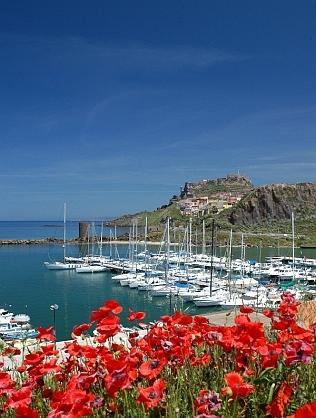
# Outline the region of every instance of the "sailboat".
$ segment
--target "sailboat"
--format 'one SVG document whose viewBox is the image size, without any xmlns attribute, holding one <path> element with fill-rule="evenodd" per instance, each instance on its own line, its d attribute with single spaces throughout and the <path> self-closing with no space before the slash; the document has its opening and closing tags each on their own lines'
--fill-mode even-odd
<svg viewBox="0 0 316 418">
<path fill-rule="evenodd" d="M 102 265 L 102 259 L 104 259 L 102 255 L 102 248 L 103 226 L 103 222 L 102 225 L 101 234 L 100 255 L 98 256 L 93 255 L 93 250 L 91 255 L 90 256 L 89 249 L 89 242 L 90 238 L 89 229 L 88 227 L 88 254 L 86 258 L 85 256 L 85 263 L 82 264 L 76 267 L 76 272 L 79 273 L 90 273 L 92 274 L 106 271 L 107 269 L 106 267 Z"/>
<path fill-rule="evenodd" d="M 193 298 L 193 302 L 196 306 L 201 307 L 219 306 L 227 297 L 229 293 L 227 290 L 222 289 L 218 288 L 214 289 L 213 284 L 213 277 L 214 245 L 214 238 L 215 222 L 212 218 L 211 243 L 211 261 L 210 272 L 209 295 L 204 295 L 199 297 Z M 216 291 L 215 295 L 212 294 Z"/>
<path fill-rule="evenodd" d="M 63 233 L 63 261 L 44 262 L 45 267 L 50 270 L 67 270 L 74 269 L 80 265 L 81 264 L 75 263 L 67 263 L 66 260 L 66 203 L 64 203 L 64 211 L 63 228 L 64 232 Z"/>
</svg>

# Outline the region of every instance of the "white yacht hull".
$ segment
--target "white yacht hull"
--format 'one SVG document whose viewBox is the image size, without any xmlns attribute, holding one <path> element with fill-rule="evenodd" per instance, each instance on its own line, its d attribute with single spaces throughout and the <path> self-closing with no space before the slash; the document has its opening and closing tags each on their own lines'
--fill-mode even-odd
<svg viewBox="0 0 316 418">
<path fill-rule="evenodd" d="M 76 268 L 76 272 L 79 273 L 92 273 L 90 274 L 102 272 L 106 271 L 106 268 L 102 266 L 96 266 L 90 265 L 92 266 L 83 266 Z"/>
<path fill-rule="evenodd" d="M 193 302 L 196 306 L 201 307 L 219 306 L 220 306 L 223 301 L 223 299 L 217 299 L 205 298 L 201 298 L 199 299 L 193 299 Z"/>
<path fill-rule="evenodd" d="M 48 262 L 44 262 L 45 267 L 49 270 L 73 270 L 77 268 L 81 264 L 75 264 L 59 262 L 51 262 L 53 263 Z"/>
</svg>

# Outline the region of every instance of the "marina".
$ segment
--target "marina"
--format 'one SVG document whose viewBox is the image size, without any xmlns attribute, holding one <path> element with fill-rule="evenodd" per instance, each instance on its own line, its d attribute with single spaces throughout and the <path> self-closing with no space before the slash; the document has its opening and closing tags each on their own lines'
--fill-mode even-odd
<svg viewBox="0 0 316 418">
<path fill-rule="evenodd" d="M 231 262 L 227 262 L 227 248 L 217 248 L 213 260 L 210 257 L 210 248 L 206 248 L 206 254 L 202 254 L 201 249 L 194 248 L 190 257 L 184 252 L 177 254 L 173 245 L 169 252 L 170 266 L 167 277 L 163 266 L 167 257 L 164 247 L 148 244 L 145 252 L 144 242 L 138 242 L 138 256 L 128 257 L 131 245 L 120 245 L 118 249 L 107 243 L 102 245 L 102 259 L 98 258 L 99 249 L 95 248 L 94 257 L 82 254 L 82 245 L 66 245 L 71 264 L 76 264 L 77 268 L 65 270 L 48 270 L 44 264 L 48 259 L 63 260 L 63 249 L 61 245 L 51 247 L 47 245 L 21 246 L 4 246 L 0 248 L 0 259 L 2 267 L 2 279 L 0 283 L 1 307 L 14 312 L 23 312 L 29 316 L 33 327 L 52 325 L 55 318 L 57 340 L 68 340 L 74 325 L 89 321 L 90 312 L 100 306 L 108 299 L 117 299 L 125 309 L 121 315 L 123 325 L 128 326 L 127 316 L 129 308 L 147 312 L 146 321 L 153 321 L 175 309 L 180 309 L 193 314 L 204 314 L 225 309 L 232 309 L 240 303 L 257 304 L 261 301 L 263 308 L 264 302 L 261 284 L 270 280 L 274 283 L 285 285 L 293 280 L 292 248 L 280 248 L 277 256 L 276 248 L 264 248 L 260 250 L 261 262 L 259 265 L 259 248 L 245 248 L 244 260 L 240 259 L 241 249 L 236 247 L 231 248 L 232 257 Z M 303 249 L 295 248 L 295 281 L 302 286 L 310 280 L 308 291 L 313 294 L 313 278 L 315 274 L 315 249 Z M 226 301 L 230 285 L 244 290 L 241 297 Z M 214 268 L 212 278 L 212 298 L 210 302 L 210 267 L 212 263 Z M 260 288 L 249 288 L 255 284 L 257 279 L 261 280 Z M 49 307 L 53 304 L 58 304 L 58 310 L 52 312 Z M 83 271 L 88 266 L 96 268 L 94 272 Z M 269 289 L 269 294 L 273 297 L 273 290 Z M 155 275 L 151 272 L 156 265 Z M 234 281 L 228 281 L 229 274 Z"/>
</svg>

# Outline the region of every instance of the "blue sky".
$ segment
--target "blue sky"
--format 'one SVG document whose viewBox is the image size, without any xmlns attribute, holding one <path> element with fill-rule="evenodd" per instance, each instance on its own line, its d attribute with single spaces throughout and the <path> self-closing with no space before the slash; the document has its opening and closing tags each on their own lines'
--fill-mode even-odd
<svg viewBox="0 0 316 418">
<path fill-rule="evenodd" d="M 315 181 L 316 155 L 316 77 L 316 2 L 311 0 L 299 1 L 238 1 L 233 0 L 165 1 L 57 1 L 20 1 L 2 2 L 0 8 L 0 200 L 0 220 L 19 219 L 54 219 L 61 213 L 64 200 L 68 203 L 69 216 L 74 219 L 113 216 L 145 209 L 151 210 L 165 203 L 187 181 L 218 177 L 238 171 L 249 176 L 256 185 L 269 183 Z"/>
</svg>

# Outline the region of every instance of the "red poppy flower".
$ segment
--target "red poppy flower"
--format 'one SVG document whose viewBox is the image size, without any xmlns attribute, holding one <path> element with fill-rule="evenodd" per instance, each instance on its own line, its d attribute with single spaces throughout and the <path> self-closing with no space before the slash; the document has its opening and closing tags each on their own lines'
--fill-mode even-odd
<svg viewBox="0 0 316 418">
<path fill-rule="evenodd" d="M 178 311 L 174 313 L 171 318 L 172 320 L 172 324 L 188 325 L 192 324 L 193 320 L 193 317 L 189 315 L 184 314 Z"/>
<path fill-rule="evenodd" d="M 83 390 L 89 390 L 92 384 L 96 381 L 97 373 L 96 373 L 89 375 L 86 373 L 82 373 L 78 376 L 77 381 L 77 387 Z"/>
<path fill-rule="evenodd" d="M 254 312 L 254 309 L 252 307 L 243 305 L 243 306 L 240 307 L 240 312 L 246 314 L 248 314 Z"/>
<path fill-rule="evenodd" d="M 307 343 L 313 343 L 315 339 L 315 337 L 313 334 L 312 330 L 309 330 L 305 328 L 299 326 L 296 322 L 292 322 L 291 325 L 291 330 L 294 335 L 295 335 L 295 339 L 299 340 L 303 340 Z"/>
<path fill-rule="evenodd" d="M 84 347 L 80 345 L 75 341 L 70 343 L 66 341 L 64 351 L 69 353 L 69 355 L 75 357 L 79 357 L 82 355 L 82 351 Z"/>
<path fill-rule="evenodd" d="M 296 411 L 294 414 L 287 418 L 316 418 L 316 402 L 312 402 L 304 405 L 297 410 Z"/>
<path fill-rule="evenodd" d="M 58 350 L 55 349 L 55 345 L 53 344 L 49 344 L 47 345 L 43 345 L 42 344 L 41 349 L 45 356 L 56 356 L 54 355 L 58 354 Z"/>
<path fill-rule="evenodd" d="M 27 365 L 30 365 L 35 366 L 41 363 L 44 357 L 44 354 L 42 353 L 38 353 L 34 352 L 36 353 L 27 354 L 25 357 L 24 363 Z"/>
<path fill-rule="evenodd" d="M 276 418 L 283 418 L 284 416 L 286 406 L 288 403 L 293 393 L 293 389 L 287 382 L 283 382 L 280 387 L 277 393 L 277 394 L 273 400 L 267 407 L 267 412 L 271 415 Z"/>
<path fill-rule="evenodd" d="M 215 412 L 221 408 L 221 404 L 222 402 L 219 396 L 219 394 L 214 391 L 206 390 L 200 390 L 199 395 L 194 401 L 195 408 L 201 418 L 202 416 L 206 417 L 213 416 L 215 415 L 209 415 Z"/>
<path fill-rule="evenodd" d="M 140 320 L 144 319 L 146 315 L 146 313 L 141 311 L 135 312 L 131 310 L 130 311 L 130 312 L 128 316 L 128 319 L 129 321 Z"/>
<path fill-rule="evenodd" d="M 109 308 L 113 314 L 119 314 L 123 311 L 123 307 L 115 300 L 107 300 L 104 305 L 104 307 Z"/>
<path fill-rule="evenodd" d="M 48 418 L 65 417 L 73 418 L 77 417 L 86 416 L 92 413 L 92 403 L 96 397 L 91 393 L 87 393 L 84 391 L 74 388 L 70 384 L 70 388 L 64 392 L 57 392 L 54 396 L 51 405 L 53 409 L 48 413 Z"/>
<path fill-rule="evenodd" d="M 110 373 L 105 377 L 105 386 L 109 395 L 112 397 L 116 396 L 116 395 L 119 390 L 129 388 L 131 385 L 132 381 L 136 379 L 137 373 L 135 375 L 131 369 L 132 364 L 129 364 L 128 359 L 121 359 L 119 360 L 112 360 L 112 362 L 108 364 L 108 369 Z"/>
<path fill-rule="evenodd" d="M 142 376 L 143 376 L 149 379 L 149 380 L 157 377 L 161 372 L 164 366 L 165 366 L 167 362 L 165 359 L 157 360 L 159 359 L 154 359 L 145 362 L 140 366 L 139 370 Z"/>
<path fill-rule="evenodd" d="M 14 408 L 29 406 L 31 402 L 32 394 L 32 389 L 28 386 L 15 390 L 10 391 L 10 400 L 9 398 L 6 404 L 6 407 L 16 409 Z"/>
<path fill-rule="evenodd" d="M 247 324 L 251 322 L 249 317 L 247 315 L 243 314 L 238 314 L 240 315 L 236 315 L 235 320 L 234 320 L 237 325 L 243 325 Z"/>
<path fill-rule="evenodd" d="M 197 315 L 193 317 L 194 323 L 198 325 L 209 325 L 209 321 L 206 317 Z"/>
<path fill-rule="evenodd" d="M 1 354 L 3 355 L 1 356 L 10 356 L 19 355 L 21 352 L 22 351 L 15 347 L 11 347 L 9 346 L 5 348 L 4 349 Z"/>
<path fill-rule="evenodd" d="M 139 403 L 143 403 L 146 409 L 146 410 L 150 408 L 157 407 L 161 401 L 162 400 L 164 391 L 166 387 L 166 384 L 164 380 L 160 379 L 157 379 L 152 386 L 145 388 L 140 388 L 138 392 L 137 402 Z"/>
<path fill-rule="evenodd" d="M 92 311 L 90 318 L 91 322 L 95 322 L 94 321 L 98 322 L 105 318 L 106 317 L 111 314 L 113 314 L 117 315 L 122 312 L 123 308 L 122 307 L 117 301 L 113 300 L 109 300 L 107 301 L 106 301 L 102 307 L 101 307 L 96 311 Z"/>
<path fill-rule="evenodd" d="M 102 307 L 95 311 L 93 311 L 91 312 L 90 319 L 91 322 L 98 322 L 107 316 L 110 312 L 111 311 L 107 308 L 104 308 Z"/>
<path fill-rule="evenodd" d="M 270 354 L 266 356 L 262 359 L 262 360 L 261 364 L 263 369 L 270 368 L 270 367 L 274 368 L 277 367 L 280 356 L 279 354 Z"/>
<path fill-rule="evenodd" d="M 48 362 L 43 363 L 43 364 L 40 369 L 40 371 L 42 375 L 52 372 L 59 372 L 61 369 L 62 368 L 58 365 L 57 364 L 58 359 L 57 358 L 53 358 Z"/>
<path fill-rule="evenodd" d="M 264 315 L 269 318 L 272 318 L 274 314 L 274 312 L 270 309 L 266 308 L 262 310 L 263 315 Z"/>
<path fill-rule="evenodd" d="M 296 302 L 294 296 L 287 292 L 281 296 L 282 300 L 282 301 L 278 308 L 277 307 L 277 311 L 280 315 L 293 317 L 297 314 L 299 302 Z"/>
<path fill-rule="evenodd" d="M 98 323 L 97 328 L 97 332 L 107 339 L 108 338 L 115 335 L 120 329 L 120 321 L 118 317 L 112 314 L 109 314 L 108 316 L 104 318 Z"/>
<path fill-rule="evenodd" d="M 19 418 L 38 418 L 39 416 L 38 412 L 35 410 L 25 405 L 22 405 L 18 406 L 14 409 L 16 417 Z"/>
<path fill-rule="evenodd" d="M 0 395 L 4 393 L 6 393 L 7 389 L 12 389 L 14 386 L 15 385 L 9 373 L 5 372 L 0 372 Z"/>
<path fill-rule="evenodd" d="M 127 351 L 124 345 L 117 343 L 111 343 L 111 352 L 118 354 L 122 352 L 126 352 Z"/>
<path fill-rule="evenodd" d="M 37 338 L 40 340 L 53 341 L 55 341 L 54 328 L 53 326 L 47 328 L 39 327 L 37 328 L 38 334 Z"/>
<path fill-rule="evenodd" d="M 194 356 L 191 360 L 190 364 L 193 366 L 205 365 L 206 364 L 210 363 L 212 359 L 211 355 L 207 353 L 205 353 L 201 356 Z"/>
<path fill-rule="evenodd" d="M 90 324 L 83 323 L 85 324 L 76 325 L 78 326 L 73 327 L 72 333 L 76 336 L 80 336 L 81 335 L 90 328 Z"/>
<path fill-rule="evenodd" d="M 250 393 L 254 392 L 254 388 L 253 385 L 245 383 L 243 378 L 240 374 L 235 372 L 232 372 L 225 375 L 225 381 L 231 391 L 232 395 L 233 398 L 240 397 L 245 397 L 249 395 Z M 228 394 L 230 392 L 224 389 L 224 394 Z"/>
<path fill-rule="evenodd" d="M 313 350 L 313 346 L 301 340 L 296 340 L 298 341 L 293 341 L 287 344 L 285 348 L 285 364 L 288 365 L 292 365 L 296 363 L 301 362 L 306 364 L 310 364 L 312 360 Z"/>
</svg>

